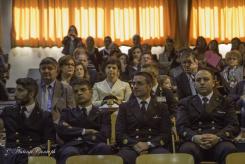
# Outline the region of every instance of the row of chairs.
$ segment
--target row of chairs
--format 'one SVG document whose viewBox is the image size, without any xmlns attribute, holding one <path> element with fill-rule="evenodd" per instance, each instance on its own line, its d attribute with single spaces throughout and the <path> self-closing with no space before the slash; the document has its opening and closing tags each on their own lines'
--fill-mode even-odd
<svg viewBox="0 0 245 164">
<path fill-rule="evenodd" d="M 194 160 L 192 156 L 188 154 L 180 153 L 174 153 L 172 154 L 146 154 L 138 156 L 136 160 L 136 164 L 153 164 L 151 163 L 158 164 L 194 164 Z M 123 164 L 123 160 L 119 156 L 113 155 L 79 155 L 77 156 L 73 156 L 68 158 L 65 164 L 112 164 L 110 163 L 117 164 Z M 56 160 L 54 158 L 46 156 L 30 156 L 28 160 L 28 164 L 56 164 Z M 226 164 L 244 164 L 245 158 L 245 153 L 231 153 L 233 154 L 229 154 L 226 158 Z"/>
</svg>

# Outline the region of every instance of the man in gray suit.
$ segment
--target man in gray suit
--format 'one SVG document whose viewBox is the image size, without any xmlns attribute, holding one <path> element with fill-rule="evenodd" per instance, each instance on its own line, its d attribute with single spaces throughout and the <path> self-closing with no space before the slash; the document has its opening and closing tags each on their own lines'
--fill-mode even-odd
<svg viewBox="0 0 245 164">
<path fill-rule="evenodd" d="M 75 107 L 75 103 L 71 86 L 62 83 L 56 79 L 56 77 L 58 73 L 58 64 L 56 60 L 54 58 L 50 57 L 46 57 L 40 62 L 39 69 L 41 76 L 41 80 L 38 84 L 39 86 L 39 90 L 37 98 L 37 101 L 42 109 L 46 111 L 52 112 L 54 121 L 58 120 L 59 116 L 58 112 L 65 108 L 70 108 Z"/>
</svg>

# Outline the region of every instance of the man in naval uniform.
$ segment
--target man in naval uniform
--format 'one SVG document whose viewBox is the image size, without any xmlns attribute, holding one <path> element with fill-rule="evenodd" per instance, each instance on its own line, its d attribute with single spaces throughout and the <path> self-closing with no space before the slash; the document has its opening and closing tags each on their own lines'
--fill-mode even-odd
<svg viewBox="0 0 245 164">
<path fill-rule="evenodd" d="M 183 143 L 180 147 L 180 152 L 192 154 L 195 160 L 195 164 L 199 164 L 202 160 L 210 160 L 218 162 L 220 164 L 225 164 L 225 158 L 228 154 L 236 151 L 236 147 L 231 141 L 239 132 L 239 125 L 237 117 L 234 108 L 234 102 L 230 98 L 219 95 L 214 90 L 214 82 L 213 75 L 207 70 L 201 70 L 196 73 L 195 79 L 195 86 L 197 93 L 197 95 L 187 97 L 182 100 L 179 105 L 177 111 L 177 129 L 181 138 Z"/>
<path fill-rule="evenodd" d="M 164 153 L 168 153 L 168 145 L 170 142 L 171 134 L 171 126 L 168 109 L 167 109 L 166 105 L 157 102 L 155 98 L 151 97 L 152 85 L 153 78 L 149 73 L 145 72 L 139 72 L 134 75 L 132 84 L 133 86 L 133 95 L 128 102 L 124 103 L 119 106 L 119 111 L 116 122 L 116 141 L 120 148 L 118 154 L 120 156 L 121 156 L 126 164 L 134 164 L 137 156 L 143 153 L 155 154 Z"/>
</svg>

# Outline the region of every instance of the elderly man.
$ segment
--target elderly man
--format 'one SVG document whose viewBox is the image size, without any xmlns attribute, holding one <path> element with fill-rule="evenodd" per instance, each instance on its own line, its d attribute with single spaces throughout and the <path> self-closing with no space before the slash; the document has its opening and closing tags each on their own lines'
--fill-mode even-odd
<svg viewBox="0 0 245 164">
<path fill-rule="evenodd" d="M 239 132 L 239 125 L 236 114 L 234 108 L 234 102 L 228 98 L 220 95 L 214 92 L 214 80 L 212 74 L 207 70 L 201 70 L 196 73 L 195 79 L 195 86 L 197 93 L 197 95 L 187 97 L 182 100 L 177 110 L 177 129 L 181 137 L 184 142 L 180 147 L 180 152 L 184 153 L 188 153 L 194 155 L 195 163 L 198 164 L 203 160 L 211 160 L 216 161 L 220 164 L 224 164 L 226 155 L 232 152 L 236 152 L 236 148 L 231 141 Z"/>
<path fill-rule="evenodd" d="M 119 105 L 119 111 L 116 122 L 116 139 L 118 144 L 120 148 L 118 155 L 121 156 L 126 164 L 134 164 L 137 157 L 139 155 L 142 153 L 156 154 L 163 153 L 168 153 L 167 147 L 170 142 L 170 135 L 171 131 L 169 113 L 165 104 L 158 103 L 154 97 L 151 97 L 152 85 L 153 78 L 149 73 L 145 72 L 139 72 L 134 75 L 132 84 L 133 86 L 133 95 L 126 103 Z"/>
<path fill-rule="evenodd" d="M 47 111 L 52 112 L 54 121 L 57 121 L 59 117 L 59 114 L 57 114 L 57 111 L 61 111 L 64 108 L 70 107 L 74 107 L 75 106 L 75 102 L 73 96 L 73 92 L 71 86 L 68 85 L 61 82 L 56 79 L 58 72 L 58 64 L 56 60 L 54 58 L 50 57 L 45 57 L 40 63 L 39 69 L 41 76 L 41 81 L 37 84 L 39 85 L 39 89 L 37 97 L 37 101 L 43 110 Z"/>
</svg>

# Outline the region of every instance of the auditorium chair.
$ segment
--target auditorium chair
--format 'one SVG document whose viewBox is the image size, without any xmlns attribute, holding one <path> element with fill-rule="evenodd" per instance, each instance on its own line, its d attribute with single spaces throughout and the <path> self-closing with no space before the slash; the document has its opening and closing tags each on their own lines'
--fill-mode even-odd
<svg viewBox="0 0 245 164">
<path fill-rule="evenodd" d="M 172 154 L 146 154 L 138 156 L 136 160 L 136 164 L 165 164 L 163 163 L 170 164 L 194 164 L 194 160 L 192 156 L 188 154 L 180 153 L 174 153 Z"/>
<path fill-rule="evenodd" d="M 69 157 L 66 161 L 66 164 L 80 164 L 78 163 L 85 164 L 113 164 L 111 163 L 116 164 L 123 164 L 123 161 L 121 157 L 114 155 L 76 155 L 78 156 L 73 156 Z"/>
<path fill-rule="evenodd" d="M 29 156 L 28 159 L 28 164 L 56 164 L 56 160 L 54 158 L 46 156 Z"/>
<path fill-rule="evenodd" d="M 226 160 L 226 164 L 244 164 L 245 162 L 245 152 L 240 152 L 238 153 L 232 153 L 228 155 L 227 154 Z"/>
</svg>

